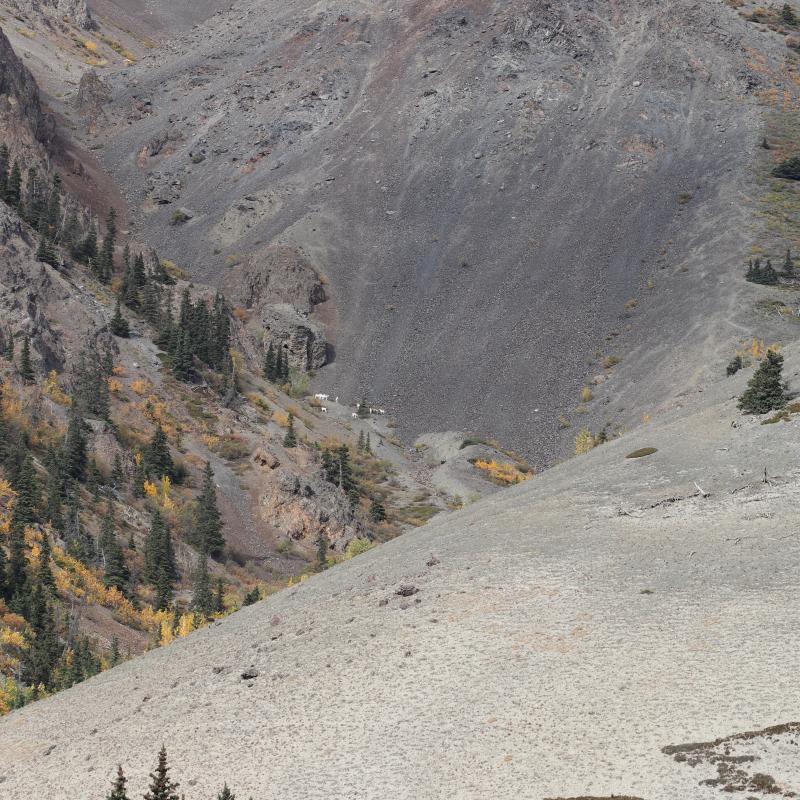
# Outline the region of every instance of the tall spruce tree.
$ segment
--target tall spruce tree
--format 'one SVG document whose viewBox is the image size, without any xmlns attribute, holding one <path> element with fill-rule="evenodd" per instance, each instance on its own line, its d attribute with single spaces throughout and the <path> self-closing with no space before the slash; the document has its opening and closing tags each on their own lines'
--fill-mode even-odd
<svg viewBox="0 0 800 800">
<path fill-rule="evenodd" d="M 54 617 L 43 587 L 37 583 L 31 592 L 26 617 L 31 629 L 28 648 L 23 658 L 22 671 L 23 681 L 29 685 L 50 688 L 53 671 L 61 654 Z"/>
<path fill-rule="evenodd" d="M 8 179 L 9 163 L 9 151 L 7 146 L 4 142 L 0 144 L 0 199 L 5 200 L 6 196 Z"/>
<path fill-rule="evenodd" d="M 781 409 L 785 406 L 787 401 L 785 387 L 782 377 L 783 357 L 780 353 L 770 350 L 748 383 L 747 388 L 738 400 L 738 408 L 747 413 L 762 414 Z"/>
<path fill-rule="evenodd" d="M 175 474 L 175 467 L 170 452 L 167 438 L 159 422 L 151 439 L 144 451 L 143 456 L 146 470 L 149 475 L 156 478 L 167 476 L 174 480 Z"/>
<path fill-rule="evenodd" d="M 21 194 L 21 189 L 22 181 L 21 172 L 18 161 L 16 159 L 9 174 L 6 190 L 6 200 L 11 207 L 18 210 L 20 207 L 22 199 Z"/>
<path fill-rule="evenodd" d="M 222 790 L 217 794 L 217 800 L 235 800 L 235 795 L 230 789 L 226 783 L 225 783 Z"/>
<path fill-rule="evenodd" d="M 19 368 L 19 373 L 23 380 L 27 383 L 33 382 L 35 375 L 31 361 L 30 346 L 30 341 L 28 336 L 24 336 L 23 343 L 20 359 Z"/>
<path fill-rule="evenodd" d="M 55 592 L 56 586 L 55 579 L 52 572 L 50 561 L 52 556 L 49 535 L 45 529 L 42 533 L 42 539 L 36 573 L 36 578 L 39 584 L 43 586 L 45 590 L 51 593 Z"/>
<path fill-rule="evenodd" d="M 37 474 L 31 456 L 26 454 L 18 474 L 12 483 L 17 495 L 13 509 L 10 524 L 12 529 L 17 528 L 22 529 L 39 521 L 37 510 L 41 500 L 39 490 Z"/>
<path fill-rule="evenodd" d="M 218 509 L 214 476 L 210 463 L 207 462 L 204 471 L 203 485 L 198 500 L 196 518 L 196 536 L 198 548 L 202 553 L 217 557 L 224 551 L 225 541 L 222 531 L 222 522 L 220 513 Z"/>
<path fill-rule="evenodd" d="M 276 371 L 276 367 L 275 350 L 272 342 L 270 342 L 266 353 L 264 367 L 264 376 L 268 381 L 273 382 L 275 381 Z"/>
<path fill-rule="evenodd" d="M 128 338 L 130 334 L 129 324 L 121 312 L 120 301 L 118 298 L 116 305 L 114 314 L 109 323 L 109 329 L 113 335 L 122 338 Z"/>
<path fill-rule="evenodd" d="M 84 421 L 79 411 L 77 402 L 73 401 L 69 414 L 68 425 L 64 442 L 62 462 L 64 476 L 69 479 L 80 482 L 85 481 L 88 461 L 86 441 L 84 430 Z"/>
<path fill-rule="evenodd" d="M 177 782 L 173 782 L 169 776 L 169 767 L 167 761 L 167 753 L 165 747 L 162 745 L 155 770 L 150 776 L 151 782 L 148 792 L 144 796 L 144 800 L 180 800 L 176 791 L 179 785 Z"/>
</svg>

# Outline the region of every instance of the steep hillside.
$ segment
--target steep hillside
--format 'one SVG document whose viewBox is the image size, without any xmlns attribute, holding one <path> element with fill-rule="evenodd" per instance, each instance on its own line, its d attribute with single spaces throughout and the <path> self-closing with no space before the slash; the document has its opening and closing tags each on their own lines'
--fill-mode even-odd
<svg viewBox="0 0 800 800">
<path fill-rule="evenodd" d="M 60 146 L 65 135 L 41 100 L 34 78 L 0 34 L 0 311 L 0 714 L 79 681 L 122 658 L 169 641 L 316 570 L 324 569 L 404 530 L 532 475 L 519 458 L 456 434 L 436 437 L 409 454 L 393 435 L 394 421 L 384 410 L 308 394 L 310 357 L 325 354 L 324 342 L 302 338 L 309 324 L 296 306 L 261 301 L 269 276 L 254 275 L 245 302 L 259 305 L 263 319 L 201 285 L 187 282 L 178 268 L 119 228 L 113 199 L 74 152 L 72 162 Z M 315 297 L 324 290 L 313 272 L 275 253 L 275 278 L 296 266 L 296 293 L 274 298 L 299 301 L 303 289 Z M 83 98 L 89 102 L 94 89 L 82 81 Z M 104 212 L 101 223 L 83 199 Z"/>
<path fill-rule="evenodd" d="M 123 69 L 107 74 L 111 100 L 104 108 L 105 122 L 87 139 L 126 191 L 138 230 L 146 230 L 160 251 L 210 284 L 235 284 L 242 260 L 259 265 L 274 244 L 297 250 L 328 281 L 328 300 L 312 309 L 333 344 L 319 386 L 355 400 L 365 392 L 399 415 L 405 435 L 445 428 L 471 429 L 500 437 L 542 465 L 570 449 L 574 434 L 558 423 L 560 417 L 595 427 L 625 425 L 664 394 L 650 383 L 649 359 L 654 350 L 690 347 L 689 358 L 732 344 L 737 274 L 750 242 L 746 227 L 752 165 L 763 130 L 757 94 L 773 85 L 768 69 L 782 65 L 787 51 L 782 39 L 755 26 L 724 2 L 483 2 L 310 3 L 240 0 Z M 615 376 L 601 362 L 623 358 L 623 377 L 599 388 L 588 418 L 576 414 L 579 389 L 596 376 Z M 691 322 L 714 319 L 712 340 L 699 345 Z M 675 393 L 686 385 L 682 369 L 670 369 L 667 379 Z M 634 382 L 637 390 L 626 404 L 615 403 L 616 392 Z"/>
<path fill-rule="evenodd" d="M 188 800 L 213 796 L 226 780 L 241 798 L 557 798 L 629 796 L 651 800 L 791 797 L 800 787 L 797 671 L 800 667 L 796 578 L 800 557 L 797 532 L 799 422 L 760 425 L 761 417 L 743 417 L 729 396 L 742 390 L 750 369 L 732 379 L 721 378 L 687 408 L 518 487 L 371 551 L 198 633 L 0 721 L 0 786 L 9 796 L 45 794 L 52 798 L 101 797 L 120 762 L 130 780 L 131 797 L 143 790 L 162 741 Z M 790 384 L 798 386 L 800 359 L 787 352 Z M 647 457 L 625 458 L 643 446 L 658 449 Z"/>
</svg>

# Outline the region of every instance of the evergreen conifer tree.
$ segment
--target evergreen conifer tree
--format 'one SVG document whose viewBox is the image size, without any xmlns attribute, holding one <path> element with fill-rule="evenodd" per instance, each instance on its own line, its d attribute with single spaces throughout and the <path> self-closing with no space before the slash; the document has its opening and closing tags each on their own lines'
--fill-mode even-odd
<svg viewBox="0 0 800 800">
<path fill-rule="evenodd" d="M 7 146 L 4 141 L 0 146 L 0 199 L 6 200 L 9 164 L 9 151 Z"/>
<path fill-rule="evenodd" d="M 376 523 L 383 522 L 386 518 L 386 511 L 384 506 L 379 499 L 376 498 L 372 500 L 369 513 L 371 520 Z"/>
<path fill-rule="evenodd" d="M 30 685 L 50 687 L 52 674 L 59 657 L 60 650 L 54 618 L 43 588 L 40 584 L 36 584 L 31 593 L 28 607 L 27 620 L 32 630 L 28 649 L 23 659 L 23 680 Z"/>
<path fill-rule="evenodd" d="M 273 382 L 275 381 L 275 370 L 276 366 L 275 357 L 275 351 L 272 342 L 270 342 L 266 354 L 264 368 L 264 376 L 268 381 Z"/>
<path fill-rule="evenodd" d="M 116 588 L 121 594 L 126 594 L 130 577 L 130 573 L 125 561 L 123 550 L 116 537 L 113 533 L 107 547 L 105 555 L 106 559 L 104 573 L 104 585 L 109 588 Z"/>
<path fill-rule="evenodd" d="M 358 404 L 357 409 L 357 414 L 359 418 L 367 418 L 370 414 L 369 407 L 365 398 L 362 398 L 362 401 Z"/>
<path fill-rule="evenodd" d="M 288 418 L 288 427 L 283 442 L 283 446 L 286 448 L 295 448 L 297 445 L 297 439 L 294 427 L 294 417 L 292 413 L 289 413 Z"/>
<path fill-rule="evenodd" d="M 231 791 L 226 783 L 225 783 L 222 790 L 218 793 L 217 800 L 235 800 L 235 794 Z"/>
<path fill-rule="evenodd" d="M 121 457 L 119 452 L 115 452 L 113 462 L 111 477 L 111 483 L 114 488 L 121 488 L 124 481 L 124 472 Z"/>
<path fill-rule="evenodd" d="M 783 356 L 779 353 L 770 350 L 748 383 L 748 387 L 738 400 L 738 407 L 746 413 L 762 414 L 783 408 L 786 404 L 785 386 L 782 379 Z"/>
<path fill-rule="evenodd" d="M 189 330 L 181 326 L 178 332 L 177 346 L 174 354 L 172 370 L 175 376 L 180 380 L 188 381 L 192 375 L 192 346 Z"/>
<path fill-rule="evenodd" d="M 129 800 L 126 789 L 127 780 L 120 764 L 117 771 L 117 775 L 113 783 L 111 792 L 107 796 L 106 800 Z"/>
<path fill-rule="evenodd" d="M 15 159 L 8 179 L 6 193 L 6 198 L 9 205 L 13 208 L 19 210 L 21 202 L 21 188 L 22 180 L 20 168 L 18 163 Z"/>
<path fill-rule="evenodd" d="M 6 338 L 5 344 L 4 357 L 7 361 L 13 361 L 15 349 L 15 345 L 12 331 L 9 328 L 8 334 Z"/>
<path fill-rule="evenodd" d="M 39 239 L 39 242 L 36 253 L 36 260 L 54 267 L 58 267 L 59 260 L 53 244 L 48 235 L 42 234 Z"/>
<path fill-rule="evenodd" d="M 121 338 L 128 338 L 130 333 L 129 324 L 121 312 L 120 303 L 119 298 L 117 301 L 114 315 L 111 319 L 109 324 L 110 330 L 112 334 Z"/>
<path fill-rule="evenodd" d="M 19 369 L 19 373 L 23 380 L 27 383 L 33 382 L 35 375 L 31 361 L 29 337 L 25 336 L 23 340 L 23 344 L 20 358 Z"/>
<path fill-rule="evenodd" d="M 18 475 L 12 483 L 17 495 L 16 501 L 13 508 L 10 525 L 12 529 L 16 528 L 21 529 L 38 521 L 37 509 L 41 499 L 39 493 L 38 481 L 32 458 L 28 453 L 24 458 Z"/>
<path fill-rule="evenodd" d="M 112 638 L 108 661 L 110 667 L 116 666 L 121 661 L 121 654 L 119 648 L 119 639 L 115 634 Z"/>
<path fill-rule="evenodd" d="M 261 599 L 260 596 L 260 592 L 258 586 L 255 586 L 249 591 L 244 595 L 242 603 L 243 607 L 251 605 L 257 602 Z"/>
<path fill-rule="evenodd" d="M 56 587 L 55 581 L 50 564 L 51 556 L 51 548 L 49 536 L 46 530 L 42 532 L 42 540 L 36 574 L 37 581 L 49 592 L 54 592 Z"/>
<path fill-rule="evenodd" d="M 28 579 L 26 554 L 28 549 L 24 537 L 24 528 L 12 527 L 9 533 L 9 555 L 6 578 L 7 594 L 9 598 L 21 598 L 26 588 Z"/>
<path fill-rule="evenodd" d="M 154 433 L 143 454 L 147 473 L 156 478 L 167 476 L 174 479 L 175 475 L 175 469 L 166 436 L 159 422 L 156 427 Z"/>
<path fill-rule="evenodd" d="M 370 432 L 367 432 L 364 447 L 364 454 L 372 454 L 371 445 L 371 441 Z"/>
<path fill-rule="evenodd" d="M 70 410 L 67 430 L 64 442 L 63 459 L 63 469 L 65 477 L 80 482 L 85 481 L 88 459 L 86 447 L 86 439 L 84 433 L 84 422 L 74 400 Z"/>
<path fill-rule="evenodd" d="M 179 800 L 176 790 L 180 784 L 172 781 L 169 777 L 169 767 L 167 761 L 167 753 L 165 747 L 162 745 L 158 758 L 156 769 L 150 776 L 151 782 L 148 792 L 144 796 L 144 800 Z"/>
<path fill-rule="evenodd" d="M 196 533 L 198 549 L 202 552 L 216 557 L 221 554 L 225 546 L 225 542 L 222 532 L 222 521 L 217 505 L 216 491 L 213 472 L 208 461 L 204 470 L 203 487 L 199 496 L 196 519 Z"/>
</svg>

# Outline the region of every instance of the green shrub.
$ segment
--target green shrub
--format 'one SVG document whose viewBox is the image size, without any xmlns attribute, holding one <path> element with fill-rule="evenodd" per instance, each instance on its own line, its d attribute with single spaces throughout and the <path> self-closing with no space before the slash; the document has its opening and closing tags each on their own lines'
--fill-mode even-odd
<svg viewBox="0 0 800 800">
<path fill-rule="evenodd" d="M 779 178 L 796 181 L 800 180 L 800 156 L 795 156 L 785 160 L 776 166 L 772 171 L 772 176 Z"/>
</svg>

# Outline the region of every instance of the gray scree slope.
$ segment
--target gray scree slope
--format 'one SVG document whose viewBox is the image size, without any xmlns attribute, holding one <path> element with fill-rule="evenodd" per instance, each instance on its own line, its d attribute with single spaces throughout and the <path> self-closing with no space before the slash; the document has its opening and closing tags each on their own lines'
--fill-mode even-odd
<svg viewBox="0 0 800 800">
<path fill-rule="evenodd" d="M 732 270 L 740 270 L 746 244 L 741 226 L 720 224 L 744 203 L 745 172 L 760 139 L 761 122 L 751 97 L 763 80 L 747 67 L 746 47 L 786 49 L 776 36 L 757 32 L 723 2 L 574 0 L 332 2 L 241 0 L 155 50 L 138 64 L 114 76 L 103 158 L 140 212 L 140 223 L 162 252 L 207 281 L 223 283 L 230 262 L 275 242 L 300 249 L 328 279 L 331 300 L 321 311 L 338 356 L 319 384 L 354 401 L 365 392 L 399 415 L 405 434 L 459 428 L 494 434 L 544 464 L 571 441 L 555 420 L 575 407 L 578 390 L 600 367 L 588 365 L 597 353 L 624 352 L 634 343 L 668 348 L 682 337 L 687 319 L 706 319 L 729 305 Z M 646 354 L 625 364 L 647 396 Z M 623 306 L 638 297 L 637 320 L 623 318 Z M 698 252 L 713 256 L 715 274 L 710 281 Z M 192 216 L 184 225 L 171 225 L 177 207 Z M 726 325 L 707 322 L 728 344 Z M 643 289 L 651 275 L 657 274 L 654 292 Z M 604 339 L 612 330 L 620 334 L 611 346 Z"/>
<path fill-rule="evenodd" d="M 783 791 L 800 788 L 800 753 L 797 724 L 712 747 L 699 745 L 695 767 L 661 751 L 665 746 L 701 742 L 800 720 L 797 521 L 800 432 L 796 424 L 759 425 L 760 419 L 741 418 L 729 396 L 743 387 L 747 374 L 719 383 L 641 430 L 550 471 L 532 481 L 389 543 L 188 637 L 9 716 L 0 722 L 0 796 L 73 800 L 102 796 L 117 762 L 125 764 L 134 794 L 141 792 L 160 743 L 166 743 L 188 799 L 210 797 L 227 779 L 240 796 L 260 800 L 319 799 L 552 798 L 622 794 L 653 800 L 709 800 L 730 795 L 700 782 L 717 777 L 716 757 L 751 759 L 734 763 L 750 797 L 771 798 L 765 774 Z M 659 448 L 650 458 L 631 460 L 624 455 L 643 445 Z M 796 383 L 800 358 L 790 356 L 788 374 Z M 405 597 L 396 593 L 403 585 L 417 591 Z"/>
</svg>

